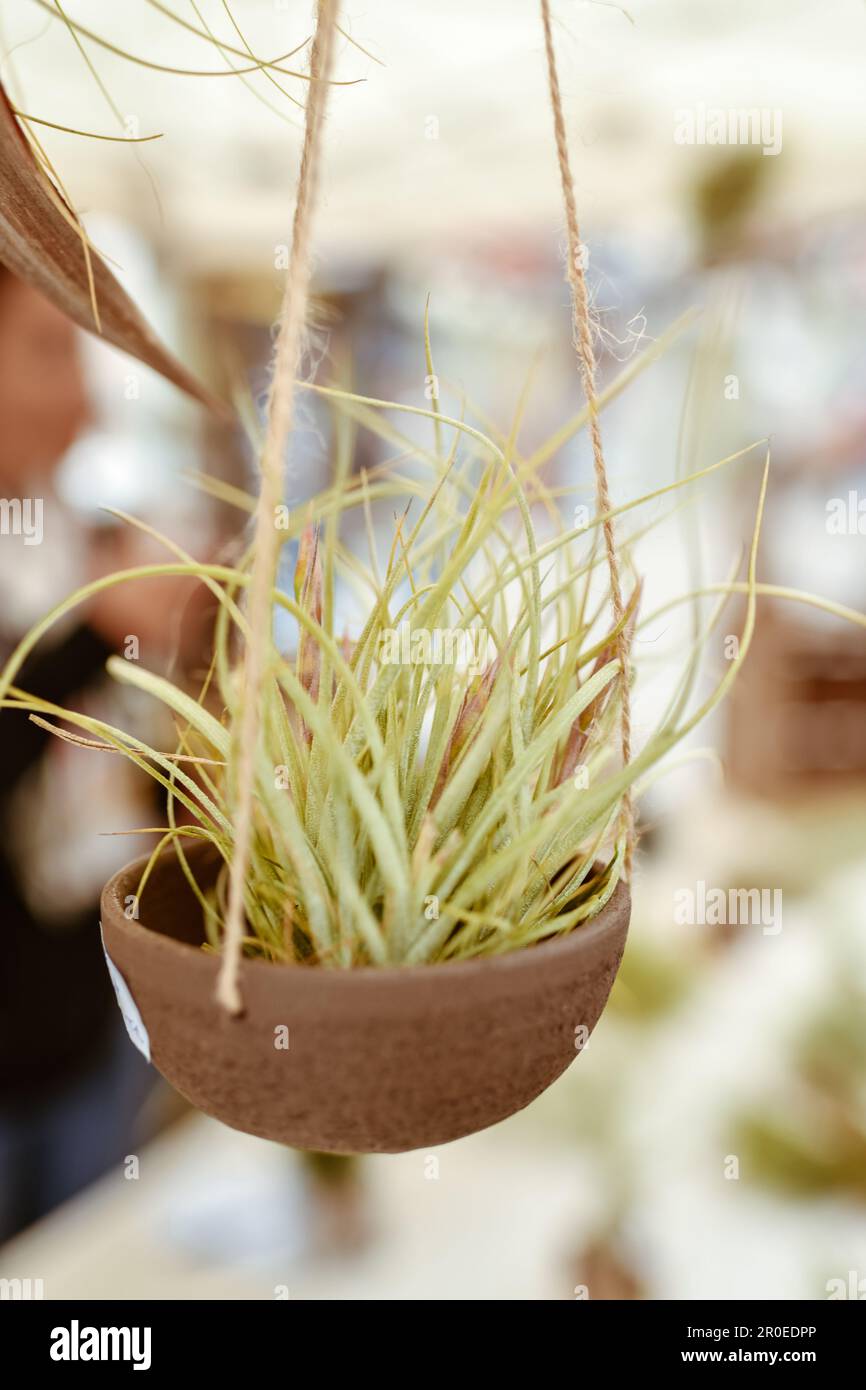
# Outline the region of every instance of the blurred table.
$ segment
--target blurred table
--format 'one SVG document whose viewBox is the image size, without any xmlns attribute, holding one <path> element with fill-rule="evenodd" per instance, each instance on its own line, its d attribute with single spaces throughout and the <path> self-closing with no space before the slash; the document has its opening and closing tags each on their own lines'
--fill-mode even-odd
<svg viewBox="0 0 866 1390">
<path fill-rule="evenodd" d="M 0 1277 L 42 1278 L 45 1298 L 198 1299 L 528 1299 L 569 1297 L 566 1276 L 567 1237 L 580 1161 L 571 1153 L 516 1152 L 489 1135 L 436 1149 L 439 1177 L 424 1151 L 364 1160 L 362 1170 L 372 1231 L 369 1243 L 355 1254 L 320 1258 L 307 1248 L 310 1190 L 298 1155 L 233 1131 L 203 1116 L 193 1115 L 142 1150 L 137 1180 L 113 1174 L 0 1250 Z"/>
</svg>

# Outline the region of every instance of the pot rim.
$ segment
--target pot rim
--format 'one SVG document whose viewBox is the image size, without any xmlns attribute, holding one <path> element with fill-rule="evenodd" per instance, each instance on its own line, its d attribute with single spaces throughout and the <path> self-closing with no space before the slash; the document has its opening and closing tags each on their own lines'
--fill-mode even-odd
<svg viewBox="0 0 866 1390">
<path fill-rule="evenodd" d="M 623 915 L 629 923 L 631 898 L 628 883 L 621 877 L 610 898 L 593 917 L 560 936 L 526 945 L 497 955 L 410 965 L 366 966 L 327 969 L 245 958 L 240 962 L 242 971 L 263 972 L 272 977 L 275 969 L 297 976 L 299 971 L 339 984 L 337 988 L 351 987 L 351 981 L 362 984 L 407 982 L 413 979 L 464 978 L 483 972 L 511 972 L 542 964 L 549 966 L 580 953 L 620 930 Z M 221 956 L 203 952 L 200 947 L 164 934 L 139 919 L 130 919 L 123 910 L 129 882 L 140 875 L 152 856 L 143 855 L 122 867 L 105 883 L 100 900 L 101 918 L 111 917 L 111 926 L 133 946 L 143 944 L 146 937 L 150 946 L 175 958 L 177 964 L 199 962 L 213 970 L 218 968 Z M 170 845 L 158 857 L 150 878 L 151 884 L 169 857 L 176 858 Z M 187 860 L 194 859 L 205 850 L 197 846 L 186 851 Z M 535 951 L 534 947 L 543 947 L 543 960 Z"/>
</svg>

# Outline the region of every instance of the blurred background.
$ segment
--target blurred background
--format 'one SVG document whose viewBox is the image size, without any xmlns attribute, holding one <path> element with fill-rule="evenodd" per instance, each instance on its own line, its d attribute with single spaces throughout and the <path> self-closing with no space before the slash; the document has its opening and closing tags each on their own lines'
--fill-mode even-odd
<svg viewBox="0 0 866 1390">
<path fill-rule="evenodd" d="M 430 1153 L 351 1159 L 290 1153 L 192 1114 L 131 1048 L 111 994 L 96 926 L 99 888 L 113 870 L 154 843 L 136 830 L 163 814 L 125 763 L 54 741 L 9 712 L 0 721 L 3 826 L 0 870 L 0 1277 L 42 1279 L 46 1298 L 607 1299 L 866 1297 L 866 630 L 812 606 L 763 597 L 754 646 L 734 694 L 644 799 L 630 942 L 610 1003 L 581 1061 L 527 1111 L 489 1131 Z M 760 580 L 866 610 L 866 211 L 862 187 L 864 8 L 857 0 L 637 0 L 629 6 L 556 0 L 556 38 L 604 387 L 633 376 L 604 412 L 606 450 L 616 499 L 623 502 L 771 436 L 773 469 L 759 563 Z M 315 268 L 316 323 L 309 369 L 372 397 L 425 405 L 424 315 L 426 299 L 443 410 L 509 429 L 526 390 L 520 445 L 550 483 L 591 504 L 592 467 L 585 436 L 567 428 L 583 404 L 570 342 L 562 221 L 537 7 L 526 0 L 346 1 L 328 127 Z M 166 341 L 220 390 L 240 383 L 260 409 L 288 244 L 301 126 L 301 82 L 248 69 L 243 51 L 274 58 L 309 42 L 311 6 L 284 0 L 128 0 L 128 4 L 0 0 L 2 82 L 19 112 L 84 131 L 163 138 L 130 146 L 39 127 L 37 136 L 97 247 Z M 42 543 L 5 527 L 0 538 L 0 656 L 52 605 L 85 579 L 161 554 L 103 508 L 132 512 L 204 558 L 232 550 L 239 516 L 193 484 L 196 472 L 253 488 L 249 450 L 147 369 L 71 327 L 34 292 L 4 273 L 0 275 L 0 494 L 44 500 Z M 104 680 L 104 658 L 135 634 L 146 666 L 196 677 L 213 615 L 185 580 L 129 587 L 70 616 L 19 682 L 159 740 L 152 706 Z M 654 526 L 635 543 L 647 616 L 690 588 L 727 580 L 753 528 L 763 445 L 687 492 L 629 513 L 624 535 Z M 661 713 L 688 651 L 689 613 L 674 607 L 646 624 L 638 636 L 637 738 Z M 318 399 L 302 394 L 287 500 L 299 504 L 327 480 L 330 418 Z M 773 926 L 684 921 L 679 905 L 703 886 L 774 894 Z M 706 689 L 723 676 L 743 616 L 731 603 L 705 654 Z M 720 139 L 717 116 L 744 112 L 750 138 Z M 362 431 L 357 467 L 387 458 L 388 446 Z M 393 416 L 404 436 L 427 439 L 428 423 Z"/>
</svg>

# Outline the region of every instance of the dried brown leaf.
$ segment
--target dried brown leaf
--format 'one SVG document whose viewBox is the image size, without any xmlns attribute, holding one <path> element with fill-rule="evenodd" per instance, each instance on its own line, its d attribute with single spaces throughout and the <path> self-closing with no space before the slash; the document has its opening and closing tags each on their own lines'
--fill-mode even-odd
<svg viewBox="0 0 866 1390">
<path fill-rule="evenodd" d="M 230 410 L 167 351 L 97 252 L 90 247 L 75 215 L 37 161 L 0 84 L 0 261 L 21 279 L 40 291 L 71 320 L 140 360 L 220 416 L 229 417 Z"/>
</svg>

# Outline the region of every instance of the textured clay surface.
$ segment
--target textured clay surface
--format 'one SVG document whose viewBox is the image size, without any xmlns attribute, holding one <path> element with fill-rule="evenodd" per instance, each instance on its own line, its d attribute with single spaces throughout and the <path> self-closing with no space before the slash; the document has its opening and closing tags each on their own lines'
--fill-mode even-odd
<svg viewBox="0 0 866 1390">
<path fill-rule="evenodd" d="M 138 922 L 124 916 L 124 900 L 136 891 L 142 862 L 127 867 L 107 884 L 101 900 L 105 947 L 126 981 L 148 1031 L 153 1064 L 194 1106 L 235 1128 L 299 1148 L 340 1152 L 398 1152 L 441 1144 L 492 1125 L 527 1105 L 558 1077 L 576 1057 L 575 1029 L 592 1030 L 605 1005 L 624 949 L 630 912 L 629 890 L 621 883 L 602 913 L 569 936 L 492 959 L 417 967 L 341 971 L 244 961 L 241 976 L 245 1014 L 232 1019 L 214 1002 L 218 958 L 197 948 L 202 938 L 201 909 L 169 850 L 156 868 L 142 898 Z M 216 869 L 207 853 L 189 855 L 199 881 L 205 885 Z M 288 1048 L 274 1045 L 288 1030 Z"/>
</svg>

